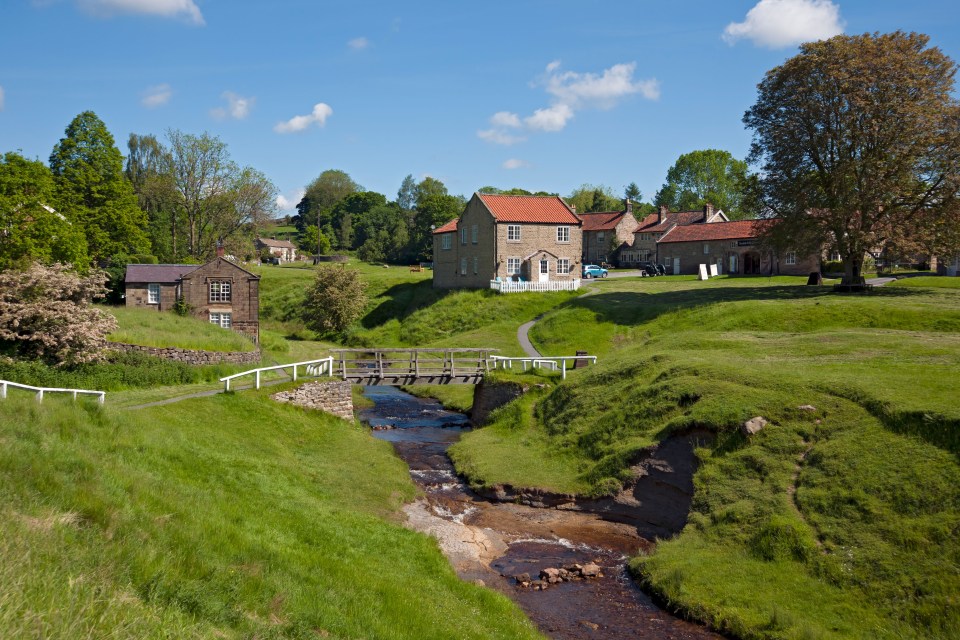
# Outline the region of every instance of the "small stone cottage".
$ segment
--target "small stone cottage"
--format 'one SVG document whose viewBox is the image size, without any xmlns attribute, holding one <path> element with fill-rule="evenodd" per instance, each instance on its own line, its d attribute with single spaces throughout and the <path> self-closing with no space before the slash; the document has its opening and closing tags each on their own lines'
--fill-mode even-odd
<svg viewBox="0 0 960 640">
<path fill-rule="evenodd" d="M 247 336 L 259 343 L 259 283 L 260 277 L 221 257 L 202 265 L 152 264 L 128 264 L 125 277 L 125 306 L 150 308 L 160 311 L 172 311 L 181 296 L 193 316 L 204 319 L 223 328 L 231 329 Z"/>
</svg>

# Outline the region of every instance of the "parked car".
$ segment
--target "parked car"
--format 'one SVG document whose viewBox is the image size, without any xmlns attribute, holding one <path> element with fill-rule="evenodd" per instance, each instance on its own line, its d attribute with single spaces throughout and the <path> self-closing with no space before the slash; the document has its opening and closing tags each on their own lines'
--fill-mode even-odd
<svg viewBox="0 0 960 640">
<path fill-rule="evenodd" d="M 604 278 L 608 276 L 608 270 L 596 265 L 583 265 L 583 278 L 598 278 L 596 277 Z"/>
</svg>

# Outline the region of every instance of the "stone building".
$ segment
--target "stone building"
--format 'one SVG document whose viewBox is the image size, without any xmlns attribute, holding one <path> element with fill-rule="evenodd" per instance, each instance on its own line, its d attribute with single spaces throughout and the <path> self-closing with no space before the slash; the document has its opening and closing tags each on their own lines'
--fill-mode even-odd
<svg viewBox="0 0 960 640">
<path fill-rule="evenodd" d="M 628 199 L 624 199 L 625 207 L 623 211 L 585 213 L 577 215 L 582 219 L 583 247 L 582 260 L 584 264 L 616 263 L 620 254 L 632 246 L 634 239 L 634 232 L 639 224 L 633 214 L 633 203 Z"/>
<path fill-rule="evenodd" d="M 620 266 L 632 266 L 642 262 L 662 262 L 658 255 L 657 241 L 672 229 L 678 226 L 709 224 L 728 221 L 727 216 L 719 209 L 715 210 L 712 205 L 706 204 L 702 210 L 672 212 L 664 205 L 660 206 L 658 212 L 646 216 L 633 231 L 633 240 L 629 247 L 624 247 L 619 254 L 619 260 Z"/>
<path fill-rule="evenodd" d="M 291 242 L 284 240 L 279 240 L 268 238 L 257 238 L 255 242 L 256 251 L 259 254 L 265 250 L 282 262 L 290 262 L 297 260 L 297 247 Z"/>
<path fill-rule="evenodd" d="M 492 281 L 522 281 L 539 283 L 545 287 L 551 282 L 564 283 L 580 280 L 582 245 L 582 222 L 560 197 L 520 196 L 474 193 L 461 215 L 433 232 L 433 286 L 439 288 L 489 288 Z"/>
<path fill-rule="evenodd" d="M 763 221 L 745 220 L 704 224 L 677 225 L 664 233 L 657 242 L 657 261 L 666 265 L 668 274 L 697 274 L 701 264 L 716 265 L 719 274 L 762 275 L 807 275 L 820 270 L 820 261 L 817 255 L 801 255 L 794 251 L 785 251 L 778 255 L 770 250 L 761 247 L 758 239 Z"/>
<path fill-rule="evenodd" d="M 172 311 L 181 296 L 193 316 L 246 335 L 259 343 L 259 277 L 220 256 L 213 260 L 203 265 L 137 264 L 127 265 L 125 277 L 125 304 L 129 307 L 151 308 L 160 311 Z"/>
</svg>

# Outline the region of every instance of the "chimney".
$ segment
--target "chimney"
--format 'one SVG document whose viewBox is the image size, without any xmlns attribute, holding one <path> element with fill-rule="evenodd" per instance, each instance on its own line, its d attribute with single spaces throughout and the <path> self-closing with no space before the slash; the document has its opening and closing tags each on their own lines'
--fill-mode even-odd
<svg viewBox="0 0 960 640">
<path fill-rule="evenodd" d="M 576 215 L 577 211 L 576 209 L 576 205 L 571 205 L 570 208 L 572 212 Z"/>
<path fill-rule="evenodd" d="M 707 222 L 714 212 L 714 208 L 712 204 L 706 203 L 704 206 L 704 222 Z"/>
<path fill-rule="evenodd" d="M 625 198 L 625 212 L 628 214 L 632 214 L 632 202 L 629 198 Z"/>
<path fill-rule="evenodd" d="M 223 245 L 222 240 L 218 240 L 216 244 L 216 255 L 219 259 L 224 257 L 224 249 Z"/>
<path fill-rule="evenodd" d="M 658 211 L 658 224 L 663 223 L 666 219 L 668 212 L 669 214 L 669 209 L 667 205 L 660 205 Z"/>
</svg>

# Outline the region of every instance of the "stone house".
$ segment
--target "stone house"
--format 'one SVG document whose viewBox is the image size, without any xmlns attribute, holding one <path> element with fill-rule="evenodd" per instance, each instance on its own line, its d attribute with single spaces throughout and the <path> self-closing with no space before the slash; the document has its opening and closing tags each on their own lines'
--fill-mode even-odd
<svg viewBox="0 0 960 640">
<path fill-rule="evenodd" d="M 125 304 L 129 307 L 151 308 L 160 311 L 172 311 L 181 296 L 194 316 L 246 335 L 259 343 L 259 277 L 220 256 L 213 260 L 203 265 L 141 264 L 128 264 L 125 276 Z"/>
<path fill-rule="evenodd" d="M 433 286 L 437 288 L 489 288 L 492 281 L 520 280 L 539 283 L 558 282 L 571 282 L 580 278 L 582 250 L 582 222 L 561 198 L 553 196 L 520 196 L 476 193 L 469 200 L 461 216 L 433 231 Z"/>
<path fill-rule="evenodd" d="M 583 264 L 598 264 L 606 262 L 618 262 L 617 257 L 624 251 L 633 245 L 634 237 L 634 231 L 640 225 L 633 214 L 633 203 L 628 199 L 624 199 L 625 209 L 621 211 L 588 213 L 578 214 L 583 223 L 582 231 L 583 235 L 583 251 L 582 258 Z"/>
<path fill-rule="evenodd" d="M 722 210 L 716 209 L 710 204 L 706 204 L 701 210 L 670 212 L 667 206 L 661 205 L 656 213 L 650 214 L 643 219 L 633 231 L 633 240 L 628 247 L 623 247 L 619 255 L 620 266 L 632 266 L 642 262 L 662 262 L 657 254 L 658 249 L 657 242 L 669 231 L 675 227 L 698 224 L 709 224 L 729 221 L 727 217 Z"/>
<path fill-rule="evenodd" d="M 657 261 L 666 265 L 668 274 L 697 274 L 701 264 L 715 264 L 719 274 L 764 275 L 806 275 L 820 270 L 820 260 L 818 255 L 801 255 L 794 251 L 783 252 L 779 255 L 768 249 L 761 247 L 758 240 L 764 221 L 752 220 L 718 222 L 702 224 L 677 225 L 664 233 L 657 242 Z"/>
<path fill-rule="evenodd" d="M 269 238 L 257 238 L 255 241 L 255 247 L 258 254 L 266 250 L 272 255 L 278 258 L 282 262 L 289 262 L 297 260 L 297 246 L 290 242 L 285 240 L 277 240 Z"/>
</svg>

